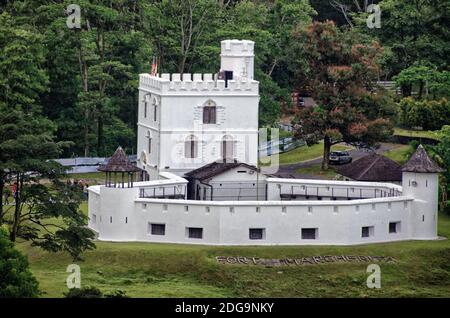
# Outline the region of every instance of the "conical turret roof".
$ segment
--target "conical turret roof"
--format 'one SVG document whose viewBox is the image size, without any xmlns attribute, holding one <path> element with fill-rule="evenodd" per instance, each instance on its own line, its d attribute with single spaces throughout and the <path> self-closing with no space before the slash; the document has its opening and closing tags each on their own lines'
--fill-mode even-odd
<svg viewBox="0 0 450 318">
<path fill-rule="evenodd" d="M 98 168 L 99 171 L 108 172 L 137 172 L 142 170 L 136 166 L 132 164 L 126 155 L 124 150 L 119 146 L 115 152 L 106 165 L 103 165 Z"/>
<path fill-rule="evenodd" d="M 417 149 L 406 164 L 403 166 L 402 171 L 405 172 L 428 173 L 439 173 L 445 171 L 435 163 L 428 155 L 426 151 L 422 145 L 419 145 Z"/>
</svg>

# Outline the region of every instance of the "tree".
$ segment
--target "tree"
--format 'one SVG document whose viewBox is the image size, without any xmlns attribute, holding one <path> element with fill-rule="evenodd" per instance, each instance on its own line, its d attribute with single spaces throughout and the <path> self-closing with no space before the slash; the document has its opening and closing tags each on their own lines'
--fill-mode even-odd
<svg viewBox="0 0 450 318">
<path fill-rule="evenodd" d="M 421 99 L 424 95 L 428 98 L 431 97 L 434 99 L 441 96 L 445 97 L 449 97 L 450 91 L 450 72 L 446 71 L 439 71 L 434 67 L 423 65 L 418 63 L 403 70 L 393 78 L 396 82 L 397 86 L 401 87 L 403 97 L 411 96 L 414 88 L 418 93 L 417 98 Z"/>
<path fill-rule="evenodd" d="M 54 135 L 55 127 L 50 121 L 35 114 L 27 114 L 17 110 L 5 111 L 0 108 L 0 181 L 0 194 L 2 194 L 7 183 L 15 185 L 16 189 L 14 204 L 5 209 L 1 198 L 0 222 L 9 225 L 10 240 L 14 242 L 18 237 L 31 241 L 33 246 L 38 246 L 49 251 L 66 251 L 75 259 L 80 259 L 80 254 L 84 251 L 96 247 L 92 242 L 94 234 L 91 230 L 85 227 L 86 218 L 79 209 L 79 205 L 82 199 L 82 192 L 80 188 L 65 183 L 60 180 L 66 170 L 59 164 L 49 158 L 57 158 L 66 143 L 54 141 Z"/>
<path fill-rule="evenodd" d="M 27 259 L 24 255 L 14 248 L 13 243 L 8 238 L 6 230 L 0 227 L 0 298 L 23 298 L 38 297 L 40 293 L 37 281 L 30 271 Z"/>
<path fill-rule="evenodd" d="M 447 214 L 450 214 L 450 202 L 449 198 L 450 190 L 450 125 L 445 125 L 438 133 L 437 131 L 437 136 L 440 142 L 435 146 L 432 147 L 433 152 L 434 150 L 436 160 L 444 170 L 443 175 L 441 179 L 441 192 L 442 196 L 440 202 L 441 200 L 441 207 L 444 212 L 445 210 Z"/>
<path fill-rule="evenodd" d="M 442 128 L 442 126 L 450 124 L 450 104 L 447 99 L 444 98 L 440 100 L 415 100 L 411 97 L 405 97 L 398 103 L 400 110 L 400 124 L 405 127 L 412 128 L 420 127 L 424 130 L 438 130 Z"/>
<path fill-rule="evenodd" d="M 297 119 L 296 136 L 305 139 L 310 144 L 323 139 L 324 147 L 322 165 L 322 169 L 328 169 L 329 154 L 332 145 L 343 141 L 350 143 L 364 142 L 370 144 L 385 139 L 392 134 L 392 125 L 388 119 L 381 116 L 380 110 L 375 111 L 369 107 L 377 99 L 373 92 L 374 86 L 379 70 L 377 60 L 382 50 L 377 41 L 369 44 L 358 42 L 361 40 L 352 32 L 340 32 L 332 21 L 328 21 L 324 23 L 314 22 L 305 30 L 296 35 L 297 47 L 297 53 L 300 58 L 299 64 L 303 63 L 303 57 L 307 62 L 307 66 L 299 68 L 298 76 L 303 79 L 307 78 L 312 89 L 312 95 L 318 104 L 316 108 L 306 108 L 299 112 Z"/>
<path fill-rule="evenodd" d="M 143 6 L 143 12 L 146 29 L 145 31 L 154 42 L 157 54 L 161 62 L 161 67 L 164 72 L 192 73 L 198 70 L 209 70 L 215 73 L 218 69 L 217 62 L 213 59 L 219 52 L 218 48 L 210 43 L 218 42 L 217 31 L 220 27 L 220 20 L 224 11 L 225 3 L 221 6 L 219 2 L 215 0 L 189 0 L 179 1 L 163 0 L 152 2 Z"/>
<path fill-rule="evenodd" d="M 42 67 L 42 63 L 44 59 L 44 49 L 42 43 L 42 37 L 34 32 L 32 28 L 19 26 L 16 20 L 6 12 L 0 13 L 0 46 L 2 50 L 0 57 L 0 106 L 7 109 L 18 108 L 28 112 L 37 107 L 39 100 L 39 95 L 45 91 L 48 79 L 45 71 Z"/>
<path fill-rule="evenodd" d="M 422 63 L 429 63 L 436 66 L 438 70 L 448 70 L 448 57 L 450 53 L 448 21 L 448 17 L 450 12 L 450 4 L 448 1 L 434 0 L 384 0 L 379 3 L 381 10 L 381 28 L 367 29 L 365 22 L 365 14 L 362 15 L 359 26 L 374 36 L 378 38 L 386 49 L 385 52 L 387 78 L 397 74 L 402 70 L 411 66 L 418 62 Z"/>
</svg>

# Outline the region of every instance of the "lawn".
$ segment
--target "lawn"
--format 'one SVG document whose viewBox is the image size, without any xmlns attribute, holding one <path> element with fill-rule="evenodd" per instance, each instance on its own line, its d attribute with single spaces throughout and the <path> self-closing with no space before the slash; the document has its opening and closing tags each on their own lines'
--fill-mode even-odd
<svg viewBox="0 0 450 318">
<path fill-rule="evenodd" d="M 323 149 L 323 143 L 318 143 L 320 144 L 315 144 L 311 146 L 303 146 L 287 152 L 283 153 L 279 155 L 279 161 L 281 165 L 288 164 L 293 164 L 304 161 L 315 159 L 322 157 Z M 349 146 L 338 144 L 332 147 L 332 151 L 339 151 L 353 149 Z"/>
<path fill-rule="evenodd" d="M 87 183 L 91 185 L 100 184 L 104 184 L 105 180 L 105 173 L 103 172 L 92 172 L 90 173 L 83 173 L 71 174 L 67 174 L 66 179 L 79 180 L 83 180 L 87 182 Z"/>
<path fill-rule="evenodd" d="M 400 128 L 399 129 L 398 127 L 394 129 L 394 135 L 411 137 L 420 138 L 437 139 L 433 131 L 412 130 L 411 130 Z"/>
<path fill-rule="evenodd" d="M 438 241 L 411 241 L 346 247 L 320 246 L 224 247 L 200 246 L 170 244 L 97 242 L 97 250 L 85 253 L 85 261 L 77 263 L 81 266 L 81 286 L 97 286 L 103 291 L 122 290 L 132 297 L 423 297 L 450 297 L 450 243 L 447 239 Z M 240 256 L 270 258 L 303 257 L 320 255 L 377 255 L 394 257 L 398 262 L 381 264 L 381 289 L 375 290 L 366 288 L 366 263 L 335 263 L 300 266 L 273 267 L 240 265 L 222 265 L 215 261 L 215 256 Z M 65 283 L 67 276 L 66 267 L 73 262 L 67 255 L 59 253 L 55 254 L 44 252 L 25 243 L 19 243 L 17 247 L 28 255 L 32 271 L 39 281 L 45 297 L 61 297 L 67 290 Z M 439 221 L 439 233 L 443 236 L 450 236 L 450 217 L 441 215 Z"/>
<path fill-rule="evenodd" d="M 324 179 L 334 179 L 336 175 L 337 174 L 335 169 L 333 166 L 329 166 L 329 169 L 325 171 L 321 170 L 321 163 L 317 164 L 316 164 L 309 166 L 300 168 L 296 170 L 297 173 L 308 176 L 320 177 Z"/>
<path fill-rule="evenodd" d="M 383 155 L 397 162 L 402 165 L 407 162 L 412 153 L 412 149 L 410 145 L 396 145 L 396 147 L 390 150 L 385 152 Z"/>
</svg>

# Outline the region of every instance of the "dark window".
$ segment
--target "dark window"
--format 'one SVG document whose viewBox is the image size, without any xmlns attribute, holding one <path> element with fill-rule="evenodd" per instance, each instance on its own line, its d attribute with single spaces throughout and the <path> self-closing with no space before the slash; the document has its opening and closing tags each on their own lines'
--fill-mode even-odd
<svg viewBox="0 0 450 318">
<path fill-rule="evenodd" d="M 252 240 L 260 240 L 264 239 L 265 230 L 261 228 L 256 228 L 252 229 L 249 229 L 249 239 Z"/>
<path fill-rule="evenodd" d="M 147 104 L 148 106 L 147 101 L 145 101 L 144 104 L 144 118 L 148 117 L 147 116 Z"/>
<path fill-rule="evenodd" d="M 206 124 L 216 124 L 216 107 L 214 106 L 205 106 L 203 109 L 203 123 Z"/>
<path fill-rule="evenodd" d="M 202 239 L 203 235 L 203 228 L 197 228 L 192 227 L 188 228 L 188 236 L 189 238 Z"/>
<path fill-rule="evenodd" d="M 151 234 L 154 235 L 165 235 L 165 224 L 151 224 Z"/>
<path fill-rule="evenodd" d="M 185 142 L 185 157 L 188 158 L 197 158 L 198 153 L 197 148 L 197 140 L 195 136 L 189 136 Z"/>
<path fill-rule="evenodd" d="M 223 137 L 221 150 L 223 159 L 233 159 L 234 157 L 233 141 L 231 137 L 227 136 L 226 136 L 224 137 Z"/>
<path fill-rule="evenodd" d="M 148 146 L 148 154 L 151 154 L 152 150 L 152 140 L 151 136 L 150 131 L 147 132 Z"/>
<path fill-rule="evenodd" d="M 367 227 L 362 227 L 361 237 L 363 238 L 367 238 L 368 237 L 373 236 L 373 226 L 365 226 Z"/>
<path fill-rule="evenodd" d="M 389 233 L 398 233 L 399 231 L 399 222 L 390 222 L 389 225 Z"/>
<path fill-rule="evenodd" d="M 154 104 L 154 121 L 157 121 L 157 106 L 158 105 Z"/>
<path fill-rule="evenodd" d="M 317 228 L 302 228 L 302 239 L 316 239 L 317 237 Z"/>
</svg>

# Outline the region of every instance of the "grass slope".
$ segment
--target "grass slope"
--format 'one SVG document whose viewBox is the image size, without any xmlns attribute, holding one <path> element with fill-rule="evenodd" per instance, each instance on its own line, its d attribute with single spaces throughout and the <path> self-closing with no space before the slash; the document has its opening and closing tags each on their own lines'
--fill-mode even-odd
<svg viewBox="0 0 450 318">
<path fill-rule="evenodd" d="M 396 127 L 395 129 L 394 127 L 394 135 L 401 136 L 405 136 L 409 137 L 420 138 L 437 139 L 434 132 L 432 131 L 412 130 L 400 128 Z"/>
<path fill-rule="evenodd" d="M 309 146 L 303 146 L 287 152 L 283 153 L 279 155 L 279 160 L 280 164 L 292 164 L 304 161 L 315 159 L 321 157 L 323 153 L 323 143 L 319 143 Z M 339 144 L 332 146 L 332 151 L 338 151 L 347 150 L 351 149 L 351 147 Z"/>
<path fill-rule="evenodd" d="M 123 290 L 132 297 L 412 297 L 450 297 L 450 243 L 447 239 L 439 241 L 414 241 L 346 247 L 308 246 L 299 247 L 291 246 L 251 247 L 220 247 L 147 243 L 123 243 L 97 242 L 97 250 L 85 253 L 85 261 L 78 263 L 81 267 L 81 286 L 98 286 L 102 291 Z M 299 267 L 267 267 L 217 264 L 215 260 L 215 256 L 240 256 L 270 258 L 303 257 L 322 255 L 372 255 L 391 256 L 397 259 L 397 264 L 381 264 L 382 289 L 372 290 L 366 287 L 366 264 L 324 264 Z M 32 271 L 39 281 L 45 297 L 61 297 L 67 290 L 65 283 L 67 277 L 66 268 L 72 262 L 69 256 L 59 253 L 48 253 L 21 242 L 17 247 L 28 255 Z M 441 215 L 439 221 L 439 234 L 445 236 L 450 236 L 450 216 Z"/>
<path fill-rule="evenodd" d="M 413 151 L 413 149 L 408 145 L 399 145 L 394 148 L 390 150 L 385 152 L 383 155 L 397 162 L 402 165 L 407 162 Z"/>
</svg>

